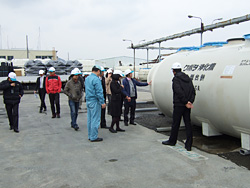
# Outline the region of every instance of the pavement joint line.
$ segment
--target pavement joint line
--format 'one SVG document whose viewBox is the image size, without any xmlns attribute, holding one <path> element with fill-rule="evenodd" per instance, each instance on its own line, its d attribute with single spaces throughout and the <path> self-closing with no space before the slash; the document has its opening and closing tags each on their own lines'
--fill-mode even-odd
<svg viewBox="0 0 250 188">
<path fill-rule="evenodd" d="M 176 146 L 165 146 L 169 148 L 170 148 L 186 157 L 190 159 L 195 161 L 199 161 L 208 160 L 208 158 L 193 151 L 188 151 L 182 146 L 178 144 L 174 145 Z M 161 142 L 167 140 L 165 139 L 161 139 L 163 140 L 158 140 L 158 142 Z"/>
</svg>

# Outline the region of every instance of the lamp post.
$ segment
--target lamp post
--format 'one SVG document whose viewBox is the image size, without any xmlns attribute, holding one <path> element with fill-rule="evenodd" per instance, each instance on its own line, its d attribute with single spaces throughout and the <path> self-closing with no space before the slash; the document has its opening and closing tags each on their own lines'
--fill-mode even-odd
<svg viewBox="0 0 250 188">
<path fill-rule="evenodd" d="M 133 44 L 132 40 L 124 39 L 122 40 L 125 41 L 130 41 L 131 43 L 131 48 L 133 49 L 134 63 L 134 79 L 135 77 L 135 48 L 133 48 Z"/>
<path fill-rule="evenodd" d="M 212 22 L 212 24 L 216 21 L 222 20 L 224 18 L 216 18 L 218 19 L 214 19 Z"/>
<path fill-rule="evenodd" d="M 123 41 L 130 41 L 131 43 L 131 47 L 133 50 L 133 54 L 134 58 L 133 56 L 134 60 L 134 71 L 133 69 L 134 73 L 134 79 L 135 77 L 135 47 L 134 49 L 132 40 L 127 39 L 123 39 Z M 145 41 L 145 39 L 140 41 L 139 42 L 139 43 Z"/>
<path fill-rule="evenodd" d="M 202 37 L 204 30 L 204 25 L 202 21 L 202 18 L 190 15 L 188 15 L 188 18 L 197 18 L 201 20 L 201 47 L 203 43 L 202 41 Z"/>
</svg>

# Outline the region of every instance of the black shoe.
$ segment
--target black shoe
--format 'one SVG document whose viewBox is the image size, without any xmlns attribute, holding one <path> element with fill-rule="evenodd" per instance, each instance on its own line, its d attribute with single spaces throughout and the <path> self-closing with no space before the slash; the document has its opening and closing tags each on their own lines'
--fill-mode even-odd
<svg viewBox="0 0 250 188">
<path fill-rule="evenodd" d="M 39 113 L 42 113 L 42 110 L 40 108 Z"/>
<path fill-rule="evenodd" d="M 19 130 L 18 129 L 14 129 L 15 134 L 16 133 L 19 133 Z"/>
<path fill-rule="evenodd" d="M 56 118 L 56 114 L 52 114 L 52 118 Z"/>
<path fill-rule="evenodd" d="M 60 118 L 60 114 L 58 113 L 56 114 L 57 118 Z"/>
<path fill-rule="evenodd" d="M 9 130 L 13 130 L 13 126 L 12 128 L 11 126 Z"/>
<path fill-rule="evenodd" d="M 167 141 L 163 141 L 162 144 L 165 145 L 175 146 L 176 145 L 170 142 L 169 141 L 168 139 Z"/>
<path fill-rule="evenodd" d="M 89 140 L 92 142 L 100 142 L 104 140 L 102 138 L 98 138 L 94 140 Z"/>
<path fill-rule="evenodd" d="M 77 131 L 79 130 L 79 127 L 76 127 L 74 128 L 76 132 Z"/>
<path fill-rule="evenodd" d="M 105 124 L 104 126 L 100 125 L 100 128 L 107 129 L 107 126 Z M 109 127 L 108 126 L 108 128 L 109 128 Z"/>
<path fill-rule="evenodd" d="M 132 125 L 136 125 L 136 123 L 132 122 L 129 123 Z"/>
<path fill-rule="evenodd" d="M 117 131 L 110 127 L 109 130 L 111 133 L 117 133 Z"/>
<path fill-rule="evenodd" d="M 47 111 L 46 107 L 45 109 L 44 107 L 44 111 Z"/>
<path fill-rule="evenodd" d="M 124 122 L 124 125 L 127 126 L 128 126 L 128 122 Z"/>
<path fill-rule="evenodd" d="M 118 132 L 124 132 L 126 131 L 120 128 L 115 130 Z"/>
<path fill-rule="evenodd" d="M 188 151 L 191 151 L 191 147 L 186 147 L 185 145 L 185 149 Z"/>
</svg>

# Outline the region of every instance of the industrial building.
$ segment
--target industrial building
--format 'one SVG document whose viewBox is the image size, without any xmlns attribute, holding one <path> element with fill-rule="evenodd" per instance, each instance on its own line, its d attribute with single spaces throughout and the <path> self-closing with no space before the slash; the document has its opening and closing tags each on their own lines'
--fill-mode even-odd
<svg viewBox="0 0 250 188">
<path fill-rule="evenodd" d="M 133 57 L 123 56 L 120 56 L 116 57 L 108 58 L 96 60 L 95 63 L 104 67 L 112 67 L 112 68 L 120 66 L 130 66 L 134 65 L 134 59 Z M 135 65 L 140 65 L 138 64 L 144 63 L 148 60 L 144 59 L 138 58 L 135 58 Z"/>
<path fill-rule="evenodd" d="M 36 50 L 18 49 L 0 49 L 0 59 L 5 59 L 9 61 L 13 60 L 14 59 L 28 59 L 32 60 L 37 59 L 48 59 L 57 60 L 57 52 L 55 49 L 51 50 Z"/>
</svg>

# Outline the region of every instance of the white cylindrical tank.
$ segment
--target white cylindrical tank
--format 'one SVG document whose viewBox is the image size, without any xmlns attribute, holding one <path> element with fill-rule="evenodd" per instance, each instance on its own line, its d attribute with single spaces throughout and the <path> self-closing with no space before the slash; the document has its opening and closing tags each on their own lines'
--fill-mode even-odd
<svg viewBox="0 0 250 188">
<path fill-rule="evenodd" d="M 171 116 L 173 111 L 173 101 L 172 82 L 173 74 L 171 70 L 172 63 L 178 62 L 182 64 L 182 71 L 191 77 L 196 90 L 196 97 L 191 115 L 192 122 L 197 125 L 208 125 L 219 132 L 233 136 L 238 137 L 243 133 L 250 135 L 250 35 L 245 35 L 245 39 L 229 40 L 227 44 L 213 43 L 199 49 L 192 49 L 181 51 L 169 56 L 160 63 L 154 66 L 151 70 L 148 76 L 148 81 L 152 80 L 151 91 L 153 100 L 160 110 L 167 115 Z"/>
</svg>

